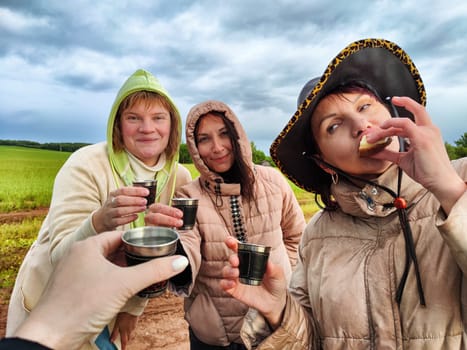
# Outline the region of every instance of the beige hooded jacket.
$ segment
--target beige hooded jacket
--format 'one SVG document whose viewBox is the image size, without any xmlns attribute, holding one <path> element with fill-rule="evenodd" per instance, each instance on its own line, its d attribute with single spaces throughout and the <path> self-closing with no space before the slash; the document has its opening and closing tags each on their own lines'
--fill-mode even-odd
<svg viewBox="0 0 467 350">
<path fill-rule="evenodd" d="M 55 264 L 65 255 L 73 242 L 98 234 L 92 224 L 92 215 L 107 200 L 109 193 L 120 187 L 130 185 L 135 175 L 129 163 L 126 152 L 115 153 L 112 146 L 113 126 L 119 105 L 125 97 L 136 91 L 154 91 L 165 96 L 172 101 L 168 94 L 156 78 L 144 70 L 137 70 L 123 85 L 117 95 L 108 119 L 107 141 L 84 147 L 76 151 L 69 157 L 56 176 L 49 211 L 42 225 L 37 238 L 26 255 L 18 273 L 10 300 L 6 334 L 11 335 L 35 306 L 47 282 Z M 158 183 L 157 202 L 168 204 L 176 188 L 192 180 L 188 170 L 178 163 L 178 153 L 171 159 L 167 159 L 165 166 L 157 175 Z M 135 296 L 128 302 L 123 311 L 136 315 L 142 314 L 147 301 Z M 82 349 L 95 349 L 94 338 L 84 345 Z M 129 229 L 130 225 L 116 228 L 122 230 Z M 96 337 L 100 331 L 96 330 Z M 179 124 L 181 130 L 181 118 Z"/>
<path fill-rule="evenodd" d="M 427 349 L 434 350 L 467 348 L 467 286 L 466 282 L 467 266 L 467 192 L 460 198 L 447 218 L 443 213 L 436 198 L 419 184 L 404 175 L 401 193 L 409 205 L 408 217 L 412 231 L 426 302 L 426 308 L 420 304 L 413 264 L 410 269 L 400 306 L 396 303 L 396 291 L 404 269 L 406 256 L 404 238 L 395 208 L 386 209 L 381 205 L 392 201 L 388 194 L 369 185 L 359 188 L 341 182 L 331 190 L 342 208 L 336 212 L 321 212 L 315 215 L 305 230 L 299 249 L 299 262 L 293 274 L 282 325 L 272 335 L 260 316 L 248 318 L 241 333 L 249 347 L 261 349 Z M 377 183 L 392 189 L 397 188 L 397 167 L 393 166 L 377 179 Z M 453 163 L 462 179 L 467 180 L 467 157 Z"/>
<path fill-rule="evenodd" d="M 246 232 L 247 241 L 272 246 L 270 258 L 273 262 L 282 265 L 289 278 L 293 267 L 296 263 L 296 256 L 298 243 L 305 225 L 303 213 L 289 185 L 281 174 L 275 168 L 253 164 L 251 146 L 243 128 L 238 119 L 228 106 L 219 101 L 207 101 L 192 108 L 188 115 L 186 123 L 186 141 L 194 163 L 201 176 L 189 184 L 182 187 L 175 196 L 199 198 L 199 205 L 194 230 L 180 232 L 181 241 L 189 259 L 192 272 L 192 283 L 187 286 L 177 288 L 178 293 L 188 295 L 185 301 L 185 317 L 197 338 L 208 344 L 224 346 L 233 342 L 242 343 L 239 333 L 247 307 L 231 297 L 221 289 L 219 282 L 222 277 L 222 270 L 232 252 L 227 248 L 224 242 L 227 236 L 236 236 L 232 216 L 232 198 L 237 197 L 239 210 Z M 234 125 L 239 136 L 238 140 L 242 156 L 254 171 L 256 203 L 248 202 L 241 197 L 240 184 L 224 183 L 223 178 L 210 170 L 200 157 L 195 142 L 194 131 L 198 118 L 210 111 L 222 112 Z"/>
</svg>

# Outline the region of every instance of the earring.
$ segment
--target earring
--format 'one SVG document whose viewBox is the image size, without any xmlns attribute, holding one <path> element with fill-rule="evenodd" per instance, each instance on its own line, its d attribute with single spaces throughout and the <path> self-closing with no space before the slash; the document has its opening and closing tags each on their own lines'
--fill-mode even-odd
<svg viewBox="0 0 467 350">
<path fill-rule="evenodd" d="M 337 184 L 339 180 L 338 173 L 335 172 L 331 174 L 331 176 L 333 184 L 337 185 Z"/>
</svg>

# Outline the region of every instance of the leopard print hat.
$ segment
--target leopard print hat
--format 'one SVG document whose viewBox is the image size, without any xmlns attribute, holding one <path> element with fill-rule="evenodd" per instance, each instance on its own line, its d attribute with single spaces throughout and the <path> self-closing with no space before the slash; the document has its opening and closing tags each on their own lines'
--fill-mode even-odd
<svg viewBox="0 0 467 350">
<path fill-rule="evenodd" d="M 381 98 L 396 96 L 408 96 L 425 106 L 426 102 L 426 93 L 420 74 L 408 55 L 395 43 L 382 39 L 374 39 L 370 38 L 353 42 L 343 49 L 329 64 L 321 77 L 310 80 L 303 88 L 298 98 L 298 108 L 287 124 L 271 145 L 270 152 L 272 158 L 280 170 L 294 183 L 301 188 L 315 193 L 313 176 L 320 176 L 319 167 L 307 154 L 312 136 L 310 126 L 310 119 L 316 105 L 324 95 L 338 85 L 353 80 L 364 81 L 374 87 Z M 405 110 L 399 110 L 400 116 L 406 116 L 411 113 Z"/>
</svg>

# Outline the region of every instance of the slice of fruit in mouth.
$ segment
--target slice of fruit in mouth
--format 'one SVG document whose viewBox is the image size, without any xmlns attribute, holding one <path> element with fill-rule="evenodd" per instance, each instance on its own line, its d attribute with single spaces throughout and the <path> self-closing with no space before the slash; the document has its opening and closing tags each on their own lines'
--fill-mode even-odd
<svg viewBox="0 0 467 350">
<path fill-rule="evenodd" d="M 374 154 L 380 151 L 389 145 L 392 141 L 393 140 L 389 137 L 388 137 L 381 139 L 374 143 L 368 143 L 365 135 L 364 134 L 360 142 L 359 148 L 359 152 L 360 156 L 369 156 Z"/>
</svg>

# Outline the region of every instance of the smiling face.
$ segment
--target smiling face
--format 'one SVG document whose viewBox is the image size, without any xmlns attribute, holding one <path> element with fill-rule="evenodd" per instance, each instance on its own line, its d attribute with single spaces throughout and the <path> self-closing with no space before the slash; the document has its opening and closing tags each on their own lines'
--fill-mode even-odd
<svg viewBox="0 0 467 350">
<path fill-rule="evenodd" d="M 231 140 L 228 130 L 221 117 L 208 113 L 198 121 L 197 132 L 195 136 L 198 150 L 200 156 L 209 169 L 217 173 L 223 173 L 231 169 L 231 168 L 234 163 L 234 157 Z"/>
<path fill-rule="evenodd" d="M 365 130 L 372 127 L 377 127 L 385 120 L 391 118 L 390 113 L 383 104 L 370 94 L 359 92 L 349 92 L 351 93 L 332 94 L 323 98 L 314 110 L 311 120 L 312 133 L 320 151 L 319 155 L 323 160 L 349 174 L 358 176 L 371 178 L 384 172 L 391 164 L 390 162 L 359 156 L 359 142 Z M 387 148 L 398 152 L 398 142 L 392 142 Z"/>
<path fill-rule="evenodd" d="M 120 120 L 121 134 L 124 145 L 127 151 L 131 153 L 148 166 L 154 166 L 158 161 L 160 156 L 166 149 L 169 142 L 171 127 L 171 118 L 169 110 L 159 102 L 155 101 L 148 101 L 145 103 L 138 103 L 122 111 Z"/>
</svg>

